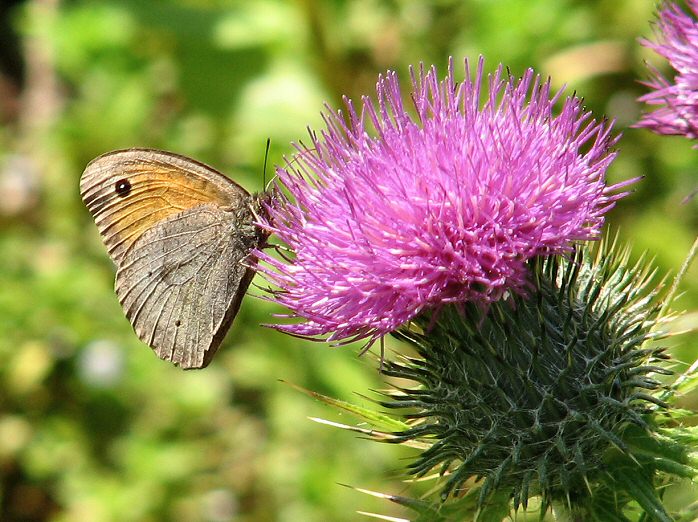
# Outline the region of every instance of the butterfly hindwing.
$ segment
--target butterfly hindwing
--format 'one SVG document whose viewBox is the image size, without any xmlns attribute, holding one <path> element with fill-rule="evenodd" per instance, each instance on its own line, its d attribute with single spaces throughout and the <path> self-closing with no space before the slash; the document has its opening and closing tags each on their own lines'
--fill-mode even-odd
<svg viewBox="0 0 698 522">
<path fill-rule="evenodd" d="M 237 223 L 234 215 L 209 205 L 204 205 L 174 215 L 145 233 L 133 246 L 116 275 L 116 293 L 139 338 L 151 346 L 159 357 L 186 368 L 205 367 L 211 359 L 236 313 L 254 272 L 245 263 L 255 233 L 252 226 Z"/>
</svg>

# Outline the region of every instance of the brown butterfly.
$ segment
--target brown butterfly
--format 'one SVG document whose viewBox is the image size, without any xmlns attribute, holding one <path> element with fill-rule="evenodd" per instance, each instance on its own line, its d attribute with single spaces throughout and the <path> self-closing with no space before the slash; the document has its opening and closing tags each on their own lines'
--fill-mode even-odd
<svg viewBox="0 0 698 522">
<path fill-rule="evenodd" d="M 127 317 L 139 338 L 153 348 L 157 356 L 185 369 L 202 368 L 210 363 L 239 309 L 243 297 L 254 275 L 252 249 L 265 246 L 269 233 L 254 224 L 257 215 L 264 213 L 263 201 L 270 199 L 269 194 L 251 195 L 239 185 L 212 168 L 189 158 L 168 152 L 148 149 L 115 150 L 98 157 L 88 164 L 81 178 L 80 187 L 82 199 L 93 217 L 110 255 L 117 267 L 115 290 Z"/>
</svg>

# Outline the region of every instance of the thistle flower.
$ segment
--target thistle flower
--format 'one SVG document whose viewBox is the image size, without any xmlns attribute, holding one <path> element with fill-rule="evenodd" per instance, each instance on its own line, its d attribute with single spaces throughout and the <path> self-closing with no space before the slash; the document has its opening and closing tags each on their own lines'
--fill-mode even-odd
<svg viewBox="0 0 698 522">
<path fill-rule="evenodd" d="M 436 68 L 412 70 L 411 110 L 403 105 L 398 77 L 393 71 L 378 78 L 377 104 L 364 96 L 358 112 L 350 100 L 345 100 L 347 115 L 328 109 L 324 117 L 327 128 L 318 135 L 311 132 L 311 146 L 298 145 L 296 155 L 277 171 L 280 183 L 290 197 L 275 201 L 265 225 L 291 248 L 294 258 L 279 260 L 259 251 L 260 271 L 279 288 L 273 297 L 303 321 L 275 327 L 299 336 L 327 336 L 330 341 L 379 338 L 426 310 L 434 310 L 449 303 L 473 301 L 485 306 L 509 292 L 521 292 L 527 285 L 526 261 L 536 255 L 568 252 L 574 241 L 598 237 L 606 213 L 622 195 L 614 191 L 629 182 L 609 187 L 605 183 L 605 172 L 615 155 L 611 123 L 593 121 L 576 97 L 566 97 L 557 115 L 552 111 L 564 92 L 551 93 L 550 82 L 544 82 L 529 69 L 519 81 L 504 74 L 501 66 L 484 82 L 483 63 L 481 58 L 473 79 L 466 59 L 464 81 L 458 82 L 451 62 L 447 77 L 439 82 Z"/>
<path fill-rule="evenodd" d="M 640 97 L 639 101 L 660 107 L 652 112 L 645 114 L 635 126 L 647 128 L 658 134 L 669 135 L 683 135 L 692 139 L 698 138 L 698 19 L 698 0 L 687 0 L 691 13 L 687 14 L 674 3 L 665 3 L 658 13 L 657 32 L 657 43 L 642 38 L 641 44 L 651 49 L 668 60 L 671 66 L 676 72 L 673 82 L 667 79 L 657 69 L 651 68 L 653 79 L 645 84 L 653 90 Z"/>
</svg>

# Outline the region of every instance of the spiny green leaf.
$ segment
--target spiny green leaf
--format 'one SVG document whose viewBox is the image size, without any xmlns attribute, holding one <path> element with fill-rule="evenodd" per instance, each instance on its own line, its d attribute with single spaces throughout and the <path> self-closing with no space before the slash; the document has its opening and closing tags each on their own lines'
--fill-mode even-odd
<svg viewBox="0 0 698 522">
<path fill-rule="evenodd" d="M 658 457 L 651 460 L 651 463 L 655 469 L 680 477 L 689 478 L 694 478 L 698 473 L 698 469 L 688 465 L 682 464 L 670 459 Z"/>
<path fill-rule="evenodd" d="M 661 522 L 672 522 L 672 519 L 666 511 L 660 500 L 655 493 L 655 489 L 649 479 L 636 472 L 632 471 L 631 468 L 625 467 L 612 471 L 613 480 L 619 484 L 648 514 Z"/>
<path fill-rule="evenodd" d="M 689 464 L 690 461 L 686 441 L 678 441 L 669 434 L 673 433 L 670 429 L 664 429 L 660 431 L 649 433 L 636 427 L 632 426 L 625 431 L 623 438 L 626 443 L 633 448 L 633 454 L 648 456 L 655 458 L 666 459 L 682 464 Z"/>
</svg>

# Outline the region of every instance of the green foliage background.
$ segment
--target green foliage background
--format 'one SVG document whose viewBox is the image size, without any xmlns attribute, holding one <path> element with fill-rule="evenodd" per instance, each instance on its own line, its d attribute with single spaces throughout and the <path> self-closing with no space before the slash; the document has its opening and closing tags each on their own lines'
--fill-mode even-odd
<svg viewBox="0 0 698 522">
<path fill-rule="evenodd" d="M 133 146 L 165 148 L 218 166 L 252 191 L 261 189 L 265 139 L 271 138 L 270 164 L 280 164 L 292 141 L 304 139 L 306 126 L 320 129 L 323 100 L 337 107 L 343 95 L 372 94 L 377 74 L 391 67 L 407 78 L 408 64 L 433 63 L 445 71 L 446 58 L 485 55 L 489 71 L 501 61 L 517 76 L 530 66 L 580 94 L 597 117 L 616 118 L 621 152 L 610 171 L 611 182 L 644 175 L 634 194 L 614 208 L 608 220 L 637 251 L 650 250 L 662 272 L 676 271 L 696 234 L 698 197 L 682 202 L 698 185 L 696 152 L 684 138 L 662 138 L 628 127 L 637 120 L 640 108 L 634 100 L 645 90 L 637 81 L 647 76 L 643 59 L 664 66 L 636 41 L 638 36 L 650 36 L 655 1 L 646 0 L 400 0 L 265 0 L 252 2 L 228 0 L 96 1 L 27 0 L 3 7 L 0 99 L 0 520 L 111 521 L 161 520 L 318 521 L 360 520 L 357 509 L 404 516 L 398 508 L 338 484 L 342 483 L 393 493 L 408 493 L 400 475 L 406 449 L 368 443 L 345 432 L 311 423 L 306 417 L 333 415 L 324 407 L 278 381 L 283 379 L 331 396 L 348 399 L 382 386 L 373 357 L 357 358 L 357 347 L 331 348 L 285 336 L 258 326 L 284 310 L 249 296 L 224 346 L 206 371 L 185 373 L 158 360 L 133 334 L 112 291 L 113 269 L 78 194 L 78 178 L 89 159 L 108 150 Z M 678 308 L 698 310 L 698 271 L 689 271 Z M 695 360 L 695 338 L 681 336 L 674 352 L 682 362 Z M 678 503 L 698 496 L 685 484 L 667 497 Z M 689 313 L 676 328 L 692 327 L 696 316 Z"/>
</svg>

